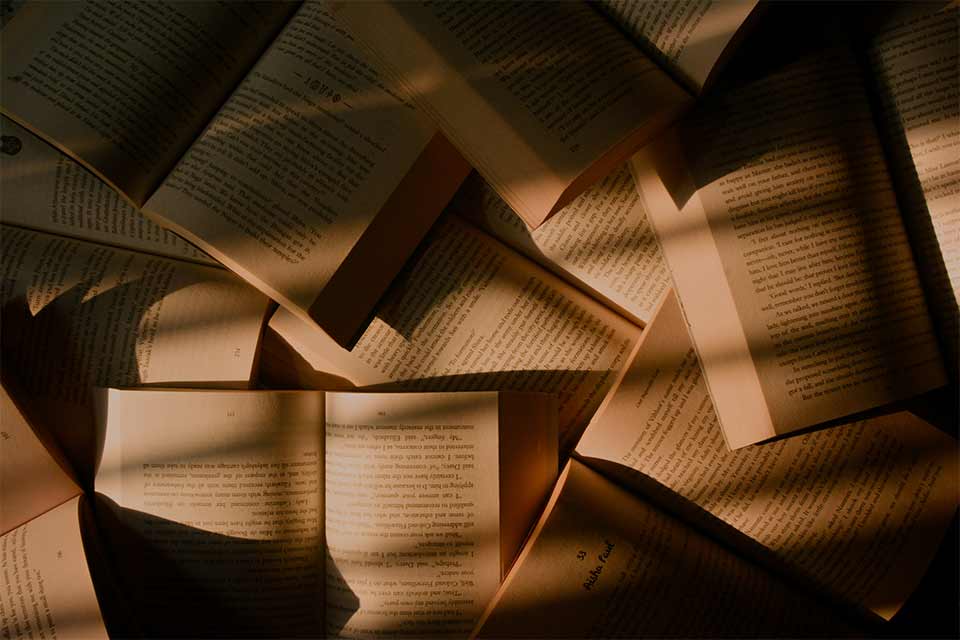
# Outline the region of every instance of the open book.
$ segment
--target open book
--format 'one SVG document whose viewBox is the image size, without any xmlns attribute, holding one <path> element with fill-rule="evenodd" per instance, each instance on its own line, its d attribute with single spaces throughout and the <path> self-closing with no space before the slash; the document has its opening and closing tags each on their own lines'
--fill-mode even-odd
<svg viewBox="0 0 960 640">
<path fill-rule="evenodd" d="M 3 321 L 0 327 L 0 370 L 33 420 L 55 433 L 72 464 L 89 466 L 93 443 L 92 387 L 108 385 L 162 385 L 247 387 L 256 371 L 262 330 L 272 305 L 268 299 L 224 269 L 8 225 L 0 223 L 0 244 L 3 258 L 0 267 L 0 302 Z M 18 219 L 18 205 L 29 201 L 17 180 L 8 179 L 8 168 L 19 166 L 16 158 L 3 160 L 4 182 L 4 218 Z M 179 252 L 190 250 L 183 241 L 168 243 L 161 234 L 129 239 L 133 247 Z M 99 235 L 118 244 L 127 241 L 126 235 L 109 230 Z M 70 209 L 78 218 L 104 209 L 77 207 Z M 132 217 L 117 216 L 112 220 L 129 222 L 128 230 L 143 227 Z M 24 154 L 33 143 L 46 146 L 38 139 L 24 137 Z M 34 192 L 37 200 L 48 191 Z"/>
<path fill-rule="evenodd" d="M 385 88 L 349 35 L 333 21 L 323 2 L 226 4 L 211 1 L 118 8 L 97 0 L 70 3 L 38 3 L 25 6 L 3 30 L 2 111 L 82 163 L 163 226 L 183 236 L 303 319 L 315 322 L 343 345 L 352 342 L 376 301 L 464 177 L 469 167 L 446 141 L 407 101 Z"/>
<path fill-rule="evenodd" d="M 836 635 L 844 631 L 821 606 L 850 612 L 850 621 L 892 617 L 920 581 L 956 511 L 958 472 L 955 441 L 913 415 L 900 412 L 734 452 L 724 445 L 675 296 L 671 293 L 646 331 L 633 360 L 585 432 L 538 525 L 490 607 L 479 630 L 480 637 L 565 637 L 762 635 Z"/>
<path fill-rule="evenodd" d="M 520 393 L 398 394 L 137 389 L 102 391 L 99 416 L 103 446 L 93 485 L 96 528 L 77 518 L 78 500 L 49 491 L 49 503 L 34 503 L 35 514 L 0 538 L 0 548 L 33 571 L 6 573 L 0 582 L 0 602 L 17 617 L 50 634 L 67 635 L 81 622 L 91 630 L 112 623 L 106 612 L 126 607 L 141 631 L 154 636 L 240 635 L 373 637 L 388 634 L 427 636 L 466 635 L 512 562 L 557 473 L 556 402 L 549 395 Z M 41 616 L 17 601 L 4 601 L 20 590 L 62 590 L 59 599 L 48 598 Z M 72 567 L 83 580 L 53 580 L 56 563 Z M 104 567 L 104 558 L 91 551 L 99 544 L 112 551 Z M 100 589 L 100 573 L 110 576 L 110 593 Z M 88 550 L 73 542 L 87 537 Z"/>
<path fill-rule="evenodd" d="M 485 179 L 532 229 L 537 227 L 599 179 L 624 162 L 630 154 L 693 103 L 690 91 L 699 92 L 756 4 L 753 0 L 733 2 L 627 3 L 613 0 L 594 6 L 581 2 L 485 4 L 384 2 L 336 2 L 333 10 L 374 53 L 382 67 L 411 94 Z M 650 55 L 644 54 L 626 34 L 633 36 Z"/>
<path fill-rule="evenodd" d="M 822 52 L 706 102 L 666 136 L 633 159 L 638 184 L 670 270 L 728 445 L 738 447 L 924 392 L 945 384 L 944 362 L 956 377 L 958 322 L 958 190 L 957 153 L 960 148 L 956 76 L 958 6 L 954 4 L 938 12 L 887 28 L 873 37 L 860 65 L 846 49 Z M 871 103 L 864 77 L 872 78 L 877 100 Z"/>
</svg>

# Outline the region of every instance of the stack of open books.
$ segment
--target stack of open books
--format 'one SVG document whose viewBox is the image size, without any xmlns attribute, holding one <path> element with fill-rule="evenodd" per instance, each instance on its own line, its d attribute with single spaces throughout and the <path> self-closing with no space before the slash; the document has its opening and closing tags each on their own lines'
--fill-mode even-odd
<svg viewBox="0 0 960 640">
<path fill-rule="evenodd" d="M 738 1 L 549 3 L 265 2 L 120 3 L 88 0 L 61 4 L 28 2 L 2 30 L 2 186 L 0 522 L 0 634 L 4 637 L 200 636 L 535 637 L 845 635 L 876 631 L 903 608 L 957 528 L 958 460 L 956 439 L 960 278 L 960 133 L 957 3 L 886 5 L 869 15 L 842 15 L 796 46 L 778 32 L 799 8 Z"/>
</svg>

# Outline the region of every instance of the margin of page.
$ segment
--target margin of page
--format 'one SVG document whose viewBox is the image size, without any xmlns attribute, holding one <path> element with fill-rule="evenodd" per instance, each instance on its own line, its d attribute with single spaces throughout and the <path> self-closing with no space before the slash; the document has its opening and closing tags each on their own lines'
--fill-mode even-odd
<svg viewBox="0 0 960 640">
<path fill-rule="evenodd" d="M 687 326 L 728 447 L 733 450 L 777 435 L 724 270 L 701 200 L 695 192 L 680 210 L 657 172 L 658 166 L 669 162 L 671 170 L 685 170 L 675 157 L 678 149 L 675 129 L 653 144 L 645 147 L 630 160 L 638 189 L 668 265 Z"/>
</svg>

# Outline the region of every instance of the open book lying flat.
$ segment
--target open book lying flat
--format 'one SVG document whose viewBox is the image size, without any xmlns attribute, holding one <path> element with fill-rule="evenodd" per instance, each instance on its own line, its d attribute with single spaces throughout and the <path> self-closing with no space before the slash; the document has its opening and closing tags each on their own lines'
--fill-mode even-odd
<svg viewBox="0 0 960 640">
<path fill-rule="evenodd" d="M 960 145 L 956 71 L 958 6 L 954 4 L 938 12 L 888 27 L 873 37 L 860 65 L 846 49 L 823 52 L 704 103 L 669 134 L 633 158 L 637 182 L 669 266 L 727 443 L 738 447 L 914 395 L 944 385 L 951 372 L 956 383 L 960 276 L 960 251 L 957 156 Z"/>
<path fill-rule="evenodd" d="M 79 161 L 161 225 L 178 233 L 305 320 L 315 322 L 343 345 L 355 339 L 373 305 L 469 170 L 464 160 L 409 103 L 384 87 L 348 33 L 335 23 L 322 2 L 225 4 L 211 1 L 117 7 L 98 1 L 27 4 L 3 30 L 2 112 Z"/>
<path fill-rule="evenodd" d="M 0 581 L 0 601 L 14 623 L 63 636 L 82 631 L 92 637 L 106 625 L 114 635 L 142 632 L 152 636 L 328 636 L 365 637 L 387 634 L 434 636 L 467 635 L 511 564 L 557 473 L 556 400 L 544 394 L 484 393 L 434 394 L 372 394 L 307 392 L 146 390 L 105 390 L 100 399 L 103 448 L 93 483 L 95 495 L 78 503 L 78 490 L 48 490 L 45 501 L 5 523 L 0 548 L 6 560 L 40 573 L 6 572 Z M 47 609 L 42 617 L 10 595 L 24 589 L 47 591 Z M 42 461 L 49 456 L 26 425 L 13 435 Z M 68 581 L 51 572 L 69 566 L 78 579 Z M 2 484 L 4 501 L 25 481 Z M 47 477 L 29 477 L 34 494 Z M 51 460 L 38 470 L 60 471 Z"/>
<path fill-rule="evenodd" d="M 754 636 L 835 636 L 846 632 L 836 613 L 856 626 L 892 617 L 919 583 L 957 510 L 957 442 L 911 414 L 900 412 L 733 452 L 725 448 L 675 296 L 670 294 L 646 332 L 629 369 L 625 371 L 584 434 L 545 511 L 479 627 L 479 637 Z"/>
<path fill-rule="evenodd" d="M 409 92 L 478 171 L 532 229 L 539 225 L 628 158 L 630 154 L 693 103 L 690 91 L 699 93 L 755 6 L 754 0 L 732 2 L 630 3 L 613 0 L 593 5 L 581 2 L 469 4 L 465 3 L 335 2 L 333 11 L 374 54 L 384 69 Z M 635 39 L 649 55 L 637 48 Z"/>
</svg>

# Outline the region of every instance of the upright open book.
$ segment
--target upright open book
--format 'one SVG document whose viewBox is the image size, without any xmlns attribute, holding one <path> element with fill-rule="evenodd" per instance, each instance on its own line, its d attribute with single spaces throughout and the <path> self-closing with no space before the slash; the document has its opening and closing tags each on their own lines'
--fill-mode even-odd
<svg viewBox="0 0 960 640">
<path fill-rule="evenodd" d="M 466 635 L 506 572 L 557 474 L 556 403 L 549 395 L 512 393 L 392 394 L 250 391 L 150 390 L 103 390 L 99 403 L 102 450 L 92 482 L 96 493 L 85 498 L 43 447 L 4 392 L 4 428 L 26 458 L 2 458 L 4 517 L 0 550 L 6 567 L 0 586 L 5 631 L 83 636 L 139 632 L 161 637 L 206 635 L 371 637 L 386 634 L 429 636 Z M 45 603 L 41 612 L 16 596 L 19 592 L 34 594 L 32 601 Z M 22 487 L 31 497 L 29 504 L 18 495 Z"/>
<path fill-rule="evenodd" d="M 223 4 L 215 1 L 118 7 L 96 0 L 29 4 L 4 29 L 1 111 L 78 160 L 165 227 L 180 234 L 300 317 L 316 323 L 343 345 L 355 339 L 371 308 L 469 170 L 458 154 L 408 102 L 385 88 L 345 30 L 334 22 L 322 2 Z"/>
<path fill-rule="evenodd" d="M 960 147 L 956 75 L 958 7 L 955 3 L 939 11 L 887 26 L 871 38 L 859 64 L 846 48 L 823 52 L 703 103 L 668 136 L 636 155 L 633 165 L 648 214 L 660 240 L 728 445 L 739 447 L 946 385 L 944 366 L 957 382 L 960 263 L 957 152 Z"/>
<path fill-rule="evenodd" d="M 333 11 L 376 56 L 383 68 L 410 93 L 477 170 L 532 229 L 539 225 L 628 158 L 630 154 L 692 104 L 691 92 L 700 93 L 757 3 L 753 0 L 731 2 L 629 3 L 612 0 L 608 2 L 500 3 L 496 6 L 463 3 L 335 2 Z"/>
</svg>

